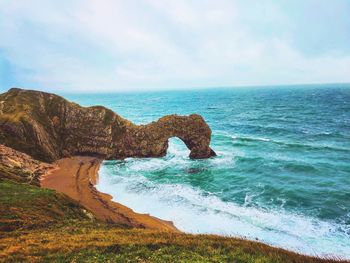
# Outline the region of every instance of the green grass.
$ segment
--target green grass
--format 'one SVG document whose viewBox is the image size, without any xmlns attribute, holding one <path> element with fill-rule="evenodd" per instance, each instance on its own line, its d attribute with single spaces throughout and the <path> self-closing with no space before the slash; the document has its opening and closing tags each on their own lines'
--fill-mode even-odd
<svg viewBox="0 0 350 263">
<path fill-rule="evenodd" d="M 9 231 L 38 228 L 73 220 L 87 220 L 88 218 L 83 208 L 76 202 L 64 195 L 48 189 L 44 189 L 39 187 L 26 184 L 13 182 L 8 180 L 0 179 L 0 231 Z"/>
</svg>

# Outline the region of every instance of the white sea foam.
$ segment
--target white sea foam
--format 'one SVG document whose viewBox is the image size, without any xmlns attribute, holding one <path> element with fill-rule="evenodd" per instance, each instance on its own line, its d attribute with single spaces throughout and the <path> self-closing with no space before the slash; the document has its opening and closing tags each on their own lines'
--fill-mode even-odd
<svg viewBox="0 0 350 263">
<path fill-rule="evenodd" d="M 252 196 L 246 196 L 246 205 L 241 206 L 232 202 L 224 202 L 214 194 L 183 184 L 156 183 L 143 176 L 141 171 L 161 170 L 169 166 L 176 165 L 186 166 L 189 162 L 188 157 L 188 150 L 179 144 L 170 145 L 168 157 L 164 159 L 146 159 L 138 160 L 132 159 L 128 161 L 128 175 L 123 174 L 116 165 L 113 171 L 107 166 L 101 166 L 99 183 L 97 189 L 116 197 L 116 201 L 128 206 L 140 213 L 147 213 L 160 218 L 173 221 L 176 227 L 185 232 L 192 233 L 202 233 L 219 234 L 229 236 L 245 237 L 253 240 L 258 239 L 269 244 L 310 255 L 327 256 L 334 255 L 350 259 L 350 241 L 347 230 L 340 231 L 340 225 L 284 211 L 281 207 L 280 211 L 272 210 L 266 210 L 249 206 Z M 233 156 L 223 153 L 223 157 L 212 159 L 211 162 L 220 162 L 220 158 L 225 162 L 233 161 Z"/>
</svg>

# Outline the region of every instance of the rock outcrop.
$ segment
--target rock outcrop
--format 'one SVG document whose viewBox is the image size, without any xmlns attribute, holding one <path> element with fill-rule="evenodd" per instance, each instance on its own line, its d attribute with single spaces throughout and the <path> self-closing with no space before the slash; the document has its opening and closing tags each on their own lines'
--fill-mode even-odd
<svg viewBox="0 0 350 263">
<path fill-rule="evenodd" d="M 38 186 L 40 185 L 40 181 L 41 176 L 47 173 L 56 169 L 56 166 L 51 164 L 46 163 L 35 160 L 26 154 L 20 152 L 13 149 L 0 144 L 0 179 L 8 179 L 12 181 L 18 182 L 27 183 Z"/>
<path fill-rule="evenodd" d="M 136 125 L 118 115 L 109 109 L 101 106 L 82 107 L 75 103 L 70 102 L 59 96 L 43 92 L 14 88 L 0 95 L 0 143 L 25 153 L 39 160 L 50 162 L 65 157 L 76 155 L 95 155 L 105 159 L 121 159 L 129 157 L 160 157 L 165 155 L 168 147 L 168 139 L 172 137 L 179 137 L 190 150 L 190 158 L 197 159 L 215 156 L 215 152 L 209 147 L 211 136 L 211 130 L 202 117 L 196 114 L 188 116 L 169 115 L 147 125 Z"/>
</svg>

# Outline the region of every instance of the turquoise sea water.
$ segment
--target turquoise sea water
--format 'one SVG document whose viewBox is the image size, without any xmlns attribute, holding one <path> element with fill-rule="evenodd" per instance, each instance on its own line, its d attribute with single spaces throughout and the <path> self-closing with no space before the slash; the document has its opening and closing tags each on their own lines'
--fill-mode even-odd
<svg viewBox="0 0 350 263">
<path fill-rule="evenodd" d="M 265 87 L 249 88 L 137 93 L 66 95 L 69 99 L 86 106 L 99 104 L 110 108 L 122 116 L 138 124 L 151 122 L 166 114 L 187 115 L 193 113 L 201 114 L 212 128 L 212 147 L 219 156 L 206 160 L 190 160 L 185 145 L 177 138 L 171 139 L 168 154 L 163 158 L 137 159 L 132 158 L 121 161 L 105 161 L 100 171 L 100 181 L 96 188 L 112 195 L 115 200 L 132 208 L 138 212 L 150 214 L 173 222 L 180 230 L 191 233 L 211 233 L 257 239 L 269 244 L 312 255 L 328 256 L 335 255 L 350 259 L 350 87 L 330 86 Z"/>
</svg>

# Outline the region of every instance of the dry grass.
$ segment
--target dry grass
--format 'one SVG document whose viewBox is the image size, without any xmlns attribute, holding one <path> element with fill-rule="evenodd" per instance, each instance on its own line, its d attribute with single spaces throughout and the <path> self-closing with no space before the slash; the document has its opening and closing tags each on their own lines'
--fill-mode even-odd
<svg viewBox="0 0 350 263">
<path fill-rule="evenodd" d="M 8 233 L 1 238 L 0 255 L 7 262 L 29 261 L 60 262 L 335 262 L 331 260 L 323 260 L 300 255 L 280 249 L 270 247 L 261 243 L 231 238 L 227 238 L 210 235 L 194 235 L 160 232 L 141 229 L 124 229 L 102 224 L 87 224 L 56 227 L 48 229 Z"/>
</svg>

